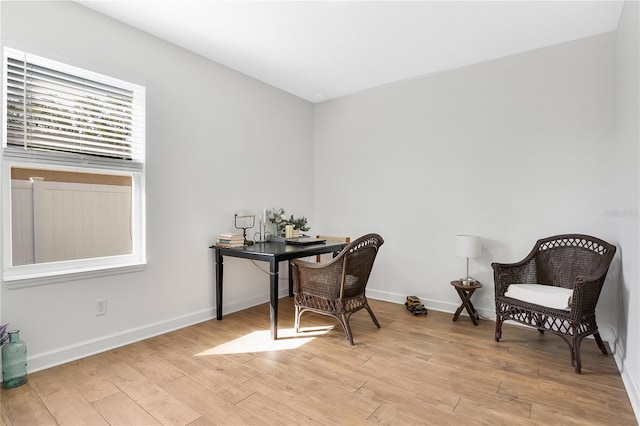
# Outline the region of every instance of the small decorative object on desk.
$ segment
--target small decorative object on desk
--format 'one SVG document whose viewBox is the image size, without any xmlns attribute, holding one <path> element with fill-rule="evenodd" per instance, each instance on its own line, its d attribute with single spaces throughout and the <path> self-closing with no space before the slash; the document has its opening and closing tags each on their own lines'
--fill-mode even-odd
<svg viewBox="0 0 640 426">
<path fill-rule="evenodd" d="M 267 217 L 269 221 L 275 225 L 275 234 L 280 235 L 284 232 L 284 228 L 287 223 L 287 216 L 283 208 L 276 209 L 274 208 L 267 212 Z"/>
<path fill-rule="evenodd" d="M 285 224 L 285 238 L 291 238 L 294 236 L 293 233 L 294 229 L 293 225 L 291 225 L 287 224 L 286 226 Z"/>
<path fill-rule="evenodd" d="M 19 339 L 19 330 L 13 330 L 8 332 L 8 342 L 2 345 L 2 362 L 3 384 L 3 388 L 12 388 L 17 387 L 27 382 L 27 372 L 26 368 L 27 362 L 27 351 L 26 344 Z M 1 330 L 3 334 L 6 329 L 6 325 L 4 325 Z M 3 335 L 1 339 L 3 342 L 6 336 Z"/>
<path fill-rule="evenodd" d="M 254 241 L 248 241 L 246 233 L 247 229 L 253 228 L 255 225 L 255 221 L 256 215 L 251 211 L 241 211 L 234 214 L 234 225 L 236 229 L 242 229 L 243 233 L 243 245 L 252 245 Z"/>
<path fill-rule="evenodd" d="M 306 217 L 295 218 L 294 215 L 287 216 L 283 208 L 276 209 L 274 208 L 265 213 L 269 221 L 276 225 L 276 235 L 286 236 L 287 238 L 300 236 L 300 232 L 304 232 L 312 229 L 306 225 L 308 221 Z M 290 224 L 293 228 L 293 231 L 291 235 L 287 236 L 285 234 L 286 226 Z"/>
<path fill-rule="evenodd" d="M 216 240 L 216 246 L 225 247 L 240 247 L 244 246 L 244 239 L 243 234 L 227 233 L 221 233 Z"/>
<path fill-rule="evenodd" d="M 293 225 L 294 229 L 296 230 L 303 231 L 307 231 L 311 228 L 307 226 L 307 218 L 305 217 L 294 218 L 292 214 L 288 220 L 287 219 L 288 224 Z"/>
<path fill-rule="evenodd" d="M 266 225 L 266 221 L 262 218 L 267 216 L 265 215 L 259 219 L 259 231 L 254 234 L 254 243 L 264 243 L 268 242 L 272 240 L 272 232 L 268 231 Z"/>
</svg>

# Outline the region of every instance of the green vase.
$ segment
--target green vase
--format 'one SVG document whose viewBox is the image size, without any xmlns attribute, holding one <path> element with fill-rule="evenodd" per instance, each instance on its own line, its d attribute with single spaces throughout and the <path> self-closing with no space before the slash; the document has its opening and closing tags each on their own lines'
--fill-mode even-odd
<svg viewBox="0 0 640 426">
<path fill-rule="evenodd" d="M 27 382 L 27 372 L 26 368 L 27 362 L 27 351 L 26 344 L 19 339 L 19 330 L 8 331 L 9 337 L 9 342 L 2 346 L 2 362 L 3 384 L 3 388 L 12 388 L 17 387 Z"/>
</svg>

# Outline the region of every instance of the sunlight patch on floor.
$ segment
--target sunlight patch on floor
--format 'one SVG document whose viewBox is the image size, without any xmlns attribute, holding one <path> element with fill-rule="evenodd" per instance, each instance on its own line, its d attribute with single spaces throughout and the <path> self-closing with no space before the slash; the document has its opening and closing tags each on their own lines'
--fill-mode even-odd
<svg viewBox="0 0 640 426">
<path fill-rule="evenodd" d="M 236 339 L 206 350 L 195 355 L 196 356 L 202 356 L 245 353 L 274 351 L 295 349 L 315 339 L 315 337 L 325 334 L 333 329 L 333 325 L 328 327 L 304 328 L 297 334 L 293 328 L 285 329 L 278 329 L 278 340 L 271 340 L 270 330 L 258 330 Z"/>
</svg>

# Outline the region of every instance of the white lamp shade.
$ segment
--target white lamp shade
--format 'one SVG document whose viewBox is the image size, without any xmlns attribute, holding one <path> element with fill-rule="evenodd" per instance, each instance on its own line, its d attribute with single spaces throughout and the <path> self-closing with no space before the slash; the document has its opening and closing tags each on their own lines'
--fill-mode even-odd
<svg viewBox="0 0 640 426">
<path fill-rule="evenodd" d="M 461 257 L 472 258 L 481 256 L 481 239 L 479 236 L 467 235 L 456 235 L 456 241 L 457 255 Z"/>
</svg>

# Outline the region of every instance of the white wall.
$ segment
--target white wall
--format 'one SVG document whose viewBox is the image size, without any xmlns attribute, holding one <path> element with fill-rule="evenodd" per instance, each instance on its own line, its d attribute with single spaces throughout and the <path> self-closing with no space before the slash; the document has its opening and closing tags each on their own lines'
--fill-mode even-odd
<svg viewBox="0 0 640 426">
<path fill-rule="evenodd" d="M 639 261 L 640 255 L 639 247 L 640 176 L 638 164 L 639 160 L 640 128 L 640 45 L 639 40 L 640 10 L 639 3 L 626 1 L 624 7 L 616 37 L 616 111 L 617 125 L 615 201 L 615 206 L 622 213 L 615 219 L 618 230 L 619 244 L 622 254 L 621 290 L 617 303 L 617 321 L 616 358 L 637 417 L 640 418 L 640 334 L 637 326 L 640 322 L 640 292 L 638 286 L 640 279 Z"/>
<path fill-rule="evenodd" d="M 610 192 L 614 184 L 615 101 L 614 78 L 615 35 L 611 33 L 390 85 L 316 105 L 315 117 L 316 141 L 314 146 L 315 174 L 315 213 L 320 227 L 336 234 L 354 235 L 377 230 L 387 241 L 378 259 L 369 294 L 399 301 L 410 293 L 421 297 L 434 309 L 455 310 L 460 301 L 448 282 L 465 275 L 465 260 L 455 256 L 455 234 L 476 234 L 483 237 L 483 257 L 471 260 L 471 274 L 486 285 L 474 295 L 474 305 L 493 319 L 493 280 L 490 262 L 522 260 L 538 238 L 561 233 L 588 233 L 616 243 L 617 231 L 604 213 L 611 206 Z M 617 282 L 608 282 L 602 302 L 605 307 L 617 289 Z M 603 323 L 615 324 L 615 312 L 598 312 Z"/>
<path fill-rule="evenodd" d="M 147 98 L 147 148 L 146 179 L 148 266 L 143 272 L 117 275 L 9 290 L 3 282 L 1 296 L 1 321 L 19 329 L 29 348 L 29 367 L 32 371 L 96 351 L 213 316 L 215 303 L 213 287 L 213 253 L 209 248 L 218 233 L 233 230 L 233 211 L 250 208 L 261 213 L 263 207 L 284 207 L 293 213 L 308 216 L 312 227 L 312 177 L 308 172 L 309 164 L 298 160 L 312 157 L 313 129 L 313 108 L 310 103 L 122 24 L 72 2 L 0 2 L 2 43 L 18 43 L 33 52 L 118 77 L 145 83 Z M 225 312 L 268 301 L 268 276 L 252 266 L 230 260 L 225 262 L 225 272 L 228 282 L 237 281 L 237 286 L 225 286 Z M 107 298 L 107 316 L 95 316 L 95 299 Z"/>
<path fill-rule="evenodd" d="M 468 233 L 483 236 L 483 256 L 471 260 L 471 273 L 486 286 L 474 294 L 474 306 L 491 319 L 495 319 L 493 278 L 490 266 L 492 261 L 509 262 L 523 259 L 538 238 L 563 233 L 583 233 L 597 236 L 619 246 L 596 311 L 602 336 L 612 344 L 624 378 L 632 383 L 629 393 L 638 412 L 638 332 L 627 324 L 638 324 L 638 79 L 637 2 L 631 19 L 625 16 L 623 46 L 616 47 L 617 34 L 609 33 L 471 66 L 393 84 L 315 105 L 315 213 L 320 227 L 330 234 L 354 236 L 376 230 L 387 240 L 378 258 L 368 291 L 369 296 L 400 302 L 407 294 L 419 295 L 430 308 L 452 312 L 461 302 L 448 282 L 465 275 L 465 260 L 455 257 L 455 235 Z M 616 64 L 625 68 L 616 75 Z"/>
</svg>

